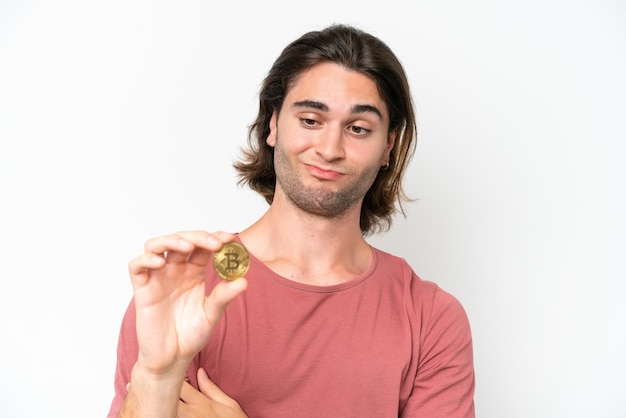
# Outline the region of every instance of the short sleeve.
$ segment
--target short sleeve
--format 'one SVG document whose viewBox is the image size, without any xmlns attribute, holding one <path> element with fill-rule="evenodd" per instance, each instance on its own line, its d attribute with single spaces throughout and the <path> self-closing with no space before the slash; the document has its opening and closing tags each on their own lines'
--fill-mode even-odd
<svg viewBox="0 0 626 418">
<path fill-rule="evenodd" d="M 419 343 L 418 364 L 412 392 L 400 415 L 404 418 L 417 417 L 440 418 L 475 418 L 474 397 L 475 382 L 474 373 L 472 339 L 469 321 L 464 309 L 458 300 L 448 293 L 438 288 L 434 293 L 430 312 L 422 312 L 422 330 Z"/>
<path fill-rule="evenodd" d="M 136 333 L 136 324 L 134 303 L 131 301 L 126 311 L 122 322 L 118 340 L 117 353 L 117 361 L 114 380 L 114 388 L 115 392 L 107 418 L 114 418 L 118 415 L 127 394 L 126 386 L 130 381 L 132 369 L 138 358 L 138 345 Z"/>
</svg>

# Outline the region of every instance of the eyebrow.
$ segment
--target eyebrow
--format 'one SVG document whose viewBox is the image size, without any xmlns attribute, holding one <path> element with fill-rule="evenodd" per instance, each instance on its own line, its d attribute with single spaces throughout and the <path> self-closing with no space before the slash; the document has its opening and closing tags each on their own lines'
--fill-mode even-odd
<svg viewBox="0 0 626 418">
<path fill-rule="evenodd" d="M 329 107 L 324 103 L 312 100 L 302 100 L 292 104 L 292 107 L 297 108 L 310 108 L 325 112 L 329 112 Z M 359 104 L 352 107 L 351 112 L 355 114 L 366 113 L 372 113 L 376 115 L 379 119 L 383 119 L 382 113 L 376 106 L 364 104 Z"/>
</svg>

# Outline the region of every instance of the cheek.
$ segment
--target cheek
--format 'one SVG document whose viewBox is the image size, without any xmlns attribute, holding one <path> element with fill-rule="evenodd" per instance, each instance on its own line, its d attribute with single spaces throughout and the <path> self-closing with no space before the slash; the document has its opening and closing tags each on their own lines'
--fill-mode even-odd
<svg viewBox="0 0 626 418">
<path fill-rule="evenodd" d="M 353 146 L 348 152 L 354 156 L 353 160 L 358 162 L 360 166 L 366 167 L 375 166 L 379 166 L 385 157 L 386 151 L 386 146 L 369 146 L 372 144 L 367 144 L 367 146 L 359 144 L 360 145 Z"/>
<path fill-rule="evenodd" d="M 283 148 L 283 150 L 289 153 L 301 153 L 311 148 L 315 141 L 315 133 L 309 131 L 285 128 L 280 128 L 277 133 L 277 138 L 276 142 Z"/>
</svg>

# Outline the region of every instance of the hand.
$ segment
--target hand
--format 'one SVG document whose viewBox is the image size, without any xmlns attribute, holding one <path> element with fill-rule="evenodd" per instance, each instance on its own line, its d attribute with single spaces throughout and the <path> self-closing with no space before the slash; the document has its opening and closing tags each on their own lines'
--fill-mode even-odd
<svg viewBox="0 0 626 418">
<path fill-rule="evenodd" d="M 189 363 L 205 344 L 228 303 L 245 290 L 247 284 L 246 280 L 224 281 L 215 286 L 209 296 L 205 296 L 205 275 L 207 267 L 211 262 L 213 252 L 218 251 L 223 244 L 234 239 L 234 235 L 222 232 L 210 233 L 200 231 L 187 231 L 152 239 L 146 242 L 144 254 L 129 262 L 129 270 L 134 293 L 139 354 L 136 367 L 140 367 L 143 373 L 157 377 L 172 376 L 182 379 Z"/>
<path fill-rule="evenodd" d="M 198 391 L 188 383 L 184 382 L 181 392 L 177 415 L 178 418 L 243 418 L 247 417 L 236 401 L 229 397 L 216 385 L 209 379 L 204 369 L 200 368 L 197 373 L 198 384 L 200 391 Z"/>
</svg>

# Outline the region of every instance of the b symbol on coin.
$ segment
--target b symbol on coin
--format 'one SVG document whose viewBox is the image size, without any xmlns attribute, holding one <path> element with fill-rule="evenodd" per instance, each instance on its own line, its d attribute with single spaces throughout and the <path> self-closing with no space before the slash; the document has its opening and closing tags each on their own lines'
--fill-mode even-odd
<svg viewBox="0 0 626 418">
<path fill-rule="evenodd" d="M 219 251 L 214 254 L 214 261 L 213 263 L 215 271 L 225 280 L 234 280 L 243 277 L 248 270 L 249 266 L 249 254 L 243 245 L 235 242 L 230 242 L 223 245 L 223 247 Z"/>
</svg>

